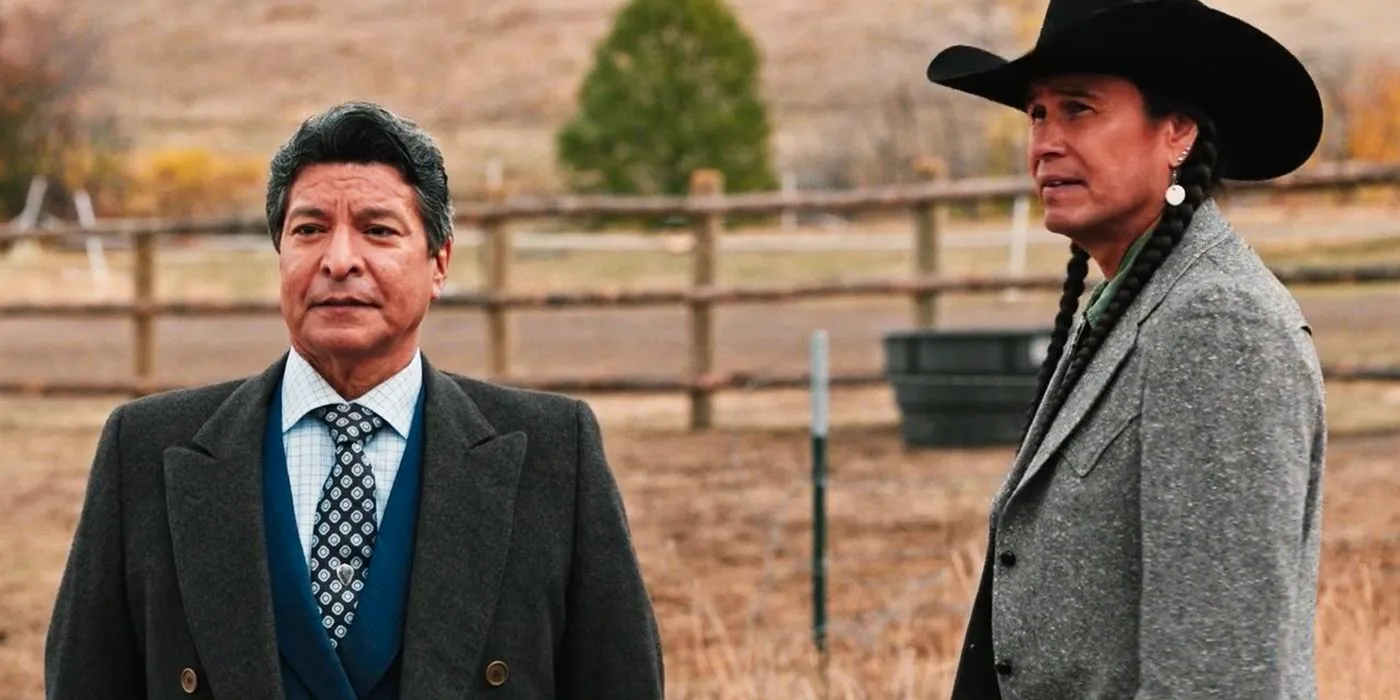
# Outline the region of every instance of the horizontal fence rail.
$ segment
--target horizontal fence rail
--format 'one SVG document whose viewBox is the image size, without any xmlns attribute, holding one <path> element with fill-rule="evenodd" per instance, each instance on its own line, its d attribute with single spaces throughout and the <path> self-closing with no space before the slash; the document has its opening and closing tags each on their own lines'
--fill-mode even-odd
<svg viewBox="0 0 1400 700">
<path fill-rule="evenodd" d="M 571 393 L 645 394 L 730 390 L 785 389 L 808 388 L 812 377 L 805 373 L 772 373 L 724 372 L 707 374 L 694 378 L 632 376 L 628 375 L 581 377 L 497 377 L 498 383 L 520 388 Z M 58 381 L 38 380 L 28 381 L 0 380 L 0 395 L 39 397 L 85 397 L 119 395 L 137 396 L 186 388 L 191 385 L 170 382 L 106 381 Z M 1362 364 L 1334 364 L 1322 366 L 1324 378 L 1333 381 L 1400 381 L 1400 367 Z M 827 382 L 831 387 L 850 388 L 870 387 L 884 384 L 888 379 L 882 371 L 857 371 L 829 372 Z"/>
<path fill-rule="evenodd" d="M 699 287 L 647 290 L 576 290 L 502 293 L 464 292 L 444 296 L 434 302 L 434 307 L 481 310 L 496 308 L 538 310 L 578 308 L 659 307 L 682 305 L 699 301 L 728 304 L 763 303 L 836 298 L 884 297 L 925 292 L 948 293 L 984 293 L 1008 290 L 1059 291 L 1065 279 L 1060 275 L 978 275 L 970 276 L 913 278 L 892 280 L 884 278 L 777 286 Z M 123 317 L 139 311 L 159 316 L 200 317 L 261 316 L 280 313 L 279 302 L 272 300 L 243 301 L 157 301 L 143 304 L 132 302 L 105 302 L 0 304 L 0 318 L 84 318 Z M 1400 264 L 1329 267 L 1311 266 L 1272 269 L 1281 282 L 1290 286 L 1384 283 L 1400 282 Z"/>
<path fill-rule="evenodd" d="M 833 213 L 908 209 L 925 205 L 1003 201 L 1034 194 L 1034 181 L 1023 177 L 986 177 L 903 185 L 879 186 L 846 191 L 808 191 L 781 193 L 639 197 L 627 196 L 602 196 L 518 197 L 502 202 L 469 202 L 457 204 L 454 219 L 457 224 L 480 224 L 494 221 L 548 218 L 610 216 L 633 217 L 692 217 L 711 214 L 773 214 L 789 211 Z M 127 237 L 144 234 L 167 235 L 243 235 L 268 233 L 266 219 L 260 214 L 225 217 L 177 219 L 133 219 L 103 222 L 91 227 L 69 226 L 19 231 L 10 226 L 0 226 L 0 242 L 30 239 Z M 1321 191 L 1400 184 L 1400 164 L 1324 164 L 1270 181 L 1226 181 L 1222 187 L 1224 193 L 1265 191 L 1272 192 Z"/>
<path fill-rule="evenodd" d="M 949 204 L 1022 198 L 1033 194 L 1033 183 L 1025 178 L 982 178 L 834 192 L 723 194 L 723 178 L 714 171 L 698 171 L 688 197 L 620 197 L 492 198 L 457 205 L 455 221 L 481 227 L 482 289 L 448 295 L 435 302 L 437 307 L 481 310 L 487 318 L 489 376 L 500 383 L 527 388 L 580 393 L 688 393 L 692 429 L 705 429 L 713 423 L 713 394 L 724 389 L 807 388 L 810 378 L 805 374 L 719 372 L 715 367 L 714 306 L 835 298 L 904 296 L 910 299 L 912 326 L 926 329 L 937 326 L 936 302 L 941 294 L 1061 289 L 1062 275 L 952 275 L 939 273 L 938 240 Z M 155 377 L 154 322 L 161 317 L 222 317 L 278 314 L 276 300 L 232 301 L 156 300 L 156 237 L 170 235 L 266 234 L 266 222 L 260 215 L 211 219 L 105 221 L 90 226 L 23 230 L 0 226 L 0 243 L 81 238 L 128 238 L 133 241 L 132 300 L 124 302 L 0 304 L 0 319 L 130 317 L 133 330 L 133 377 L 118 381 L 0 381 L 0 395 L 49 396 L 142 395 L 182 387 Z M 795 210 L 834 213 L 880 210 L 908 210 L 912 221 L 911 269 L 909 277 L 761 286 L 727 286 L 715 282 L 725 215 L 781 213 Z M 687 217 L 691 226 L 691 285 L 659 289 L 580 289 L 537 291 L 511 290 L 513 249 L 509 222 L 529 219 L 574 216 Z M 689 364 L 684 376 L 517 377 L 510 372 L 514 333 L 509 312 L 516 309 L 629 308 L 680 305 L 689 308 Z M 1400 164 L 1342 164 L 1319 165 L 1280 179 L 1261 182 L 1227 182 L 1226 191 L 1296 192 L 1305 191 L 1350 191 L 1361 187 L 1400 186 Z M 1400 264 L 1350 266 L 1295 266 L 1273 270 L 1289 286 L 1400 282 Z M 1334 365 L 1323 368 L 1329 380 L 1400 381 L 1400 367 Z M 832 373 L 829 384 L 838 387 L 872 386 L 886 381 L 882 372 Z"/>
</svg>

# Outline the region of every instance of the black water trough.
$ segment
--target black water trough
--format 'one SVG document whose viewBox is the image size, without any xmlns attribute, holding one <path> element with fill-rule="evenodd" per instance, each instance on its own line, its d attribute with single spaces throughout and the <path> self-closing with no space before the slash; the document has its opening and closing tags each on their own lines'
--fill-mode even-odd
<svg viewBox="0 0 1400 700">
<path fill-rule="evenodd" d="M 901 433 L 904 444 L 911 447 L 957 447 L 1017 444 L 1028 405 L 1034 396 L 1039 368 L 1049 344 L 1051 329 L 1016 330 L 902 331 L 884 336 L 884 373 L 894 393 L 901 416 Z"/>
</svg>

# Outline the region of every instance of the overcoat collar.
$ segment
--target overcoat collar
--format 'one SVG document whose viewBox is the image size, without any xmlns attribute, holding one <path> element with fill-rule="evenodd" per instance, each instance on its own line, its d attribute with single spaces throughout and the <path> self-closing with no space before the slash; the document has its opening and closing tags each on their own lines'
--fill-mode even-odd
<svg viewBox="0 0 1400 700">
<path fill-rule="evenodd" d="M 1209 250 L 1234 233 L 1212 198 L 1201 205 L 1176 248 L 1164 261 L 1127 310 L 1083 372 L 1053 419 L 1046 415 L 1044 402 L 1037 409 L 1024 443 L 998 499 L 997 511 L 1040 471 L 1112 385 L 1118 370 L 1135 349 L 1140 327 L 1152 314 L 1180 279 Z M 1070 350 L 1085 330 L 1083 315 L 1077 315 L 1064 353 L 1047 388 L 1046 396 L 1052 395 L 1060 384 L 1072 354 Z"/>
</svg>

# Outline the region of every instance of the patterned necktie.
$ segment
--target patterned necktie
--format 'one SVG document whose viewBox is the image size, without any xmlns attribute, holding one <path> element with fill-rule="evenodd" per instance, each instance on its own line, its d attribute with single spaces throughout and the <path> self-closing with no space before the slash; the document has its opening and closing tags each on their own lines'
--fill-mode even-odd
<svg viewBox="0 0 1400 700">
<path fill-rule="evenodd" d="M 385 423 L 378 415 L 356 403 L 323 406 L 315 410 L 313 414 L 328 424 L 335 446 L 336 458 L 318 505 L 312 545 L 311 581 L 313 594 L 322 614 L 322 623 L 334 648 L 343 639 L 354 619 L 377 534 L 375 488 L 375 479 L 364 453 L 365 445 Z"/>
</svg>

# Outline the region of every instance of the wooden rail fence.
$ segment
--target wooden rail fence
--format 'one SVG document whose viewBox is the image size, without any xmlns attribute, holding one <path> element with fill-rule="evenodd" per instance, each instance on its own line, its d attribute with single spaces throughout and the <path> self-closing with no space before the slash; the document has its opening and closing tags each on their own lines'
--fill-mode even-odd
<svg viewBox="0 0 1400 700">
<path fill-rule="evenodd" d="M 714 308 L 718 305 L 869 296 L 905 296 L 911 300 L 911 325 L 927 329 L 937 325 L 936 302 L 941 293 L 1060 289 L 1060 275 L 940 275 L 936 244 L 948 205 L 1012 199 L 1032 194 L 1032 183 L 1024 178 L 981 178 L 835 192 L 771 193 L 724 195 L 722 176 L 714 171 L 699 171 L 692 177 L 691 194 L 685 197 L 625 197 L 491 198 L 458 206 L 456 222 L 478 226 L 482 232 L 482 289 L 445 296 L 436 303 L 442 307 L 480 309 L 487 317 L 489 374 L 498 381 L 518 386 L 568 392 L 687 392 L 692 430 L 713 425 L 713 394 L 727 388 L 806 387 L 807 374 L 766 375 L 715 372 Z M 716 282 L 718 252 L 726 215 L 804 211 L 843 213 L 901 210 L 911 213 L 914 252 L 910 277 L 776 286 L 725 287 Z M 513 292 L 510 288 L 512 253 L 510 222 L 531 219 L 612 215 L 634 217 L 687 217 L 692 223 L 692 273 L 689 287 L 664 290 L 567 290 L 536 293 Z M 133 240 L 132 299 L 124 303 L 0 304 L 0 319 L 30 317 L 61 318 L 130 317 L 133 330 L 133 377 L 127 381 L 57 382 L 0 380 L 0 395 L 73 396 L 110 394 L 140 395 L 177 387 L 156 378 L 154 328 L 157 317 L 262 315 L 278 313 L 276 301 L 234 302 L 156 301 L 156 238 L 163 235 L 207 235 L 265 233 L 265 221 L 258 216 L 211 219 L 107 221 L 94 226 L 17 231 L 0 228 L 0 243 L 17 240 L 128 237 Z M 669 380 L 630 376 L 525 378 L 510 376 L 514 333 L 509 313 L 513 309 L 670 306 L 685 305 L 689 311 L 690 354 L 687 375 Z M 1322 166 L 1269 182 L 1228 182 L 1226 192 L 1353 191 L 1361 187 L 1400 186 L 1400 165 L 1342 164 Z M 1286 285 L 1400 282 L 1400 264 L 1339 267 L 1302 267 L 1274 270 Z M 1400 381 L 1400 367 L 1330 366 L 1324 369 L 1331 379 Z M 832 386 L 872 385 L 884 381 L 880 372 L 833 373 Z"/>
</svg>

